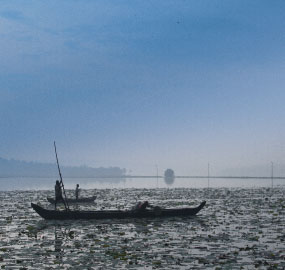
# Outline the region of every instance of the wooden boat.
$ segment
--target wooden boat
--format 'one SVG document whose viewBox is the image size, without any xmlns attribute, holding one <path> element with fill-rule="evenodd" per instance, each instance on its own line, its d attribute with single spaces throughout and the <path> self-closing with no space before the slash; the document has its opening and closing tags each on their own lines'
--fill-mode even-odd
<svg viewBox="0 0 285 270">
<path fill-rule="evenodd" d="M 194 216 L 205 206 L 206 202 L 204 200 L 198 207 L 192 208 L 168 209 L 162 209 L 158 207 L 154 207 L 154 209 L 137 211 L 131 210 L 122 211 L 120 210 L 96 211 L 90 211 L 68 210 L 61 211 L 57 210 L 51 210 L 45 209 L 38 205 L 31 203 L 31 206 L 42 218 L 52 220 L 65 220 L 88 219 L 112 219 L 135 218 L 151 218 L 160 217 L 160 218 L 164 217 L 185 216 Z"/>
<path fill-rule="evenodd" d="M 70 203 L 90 203 L 94 202 L 94 201 L 96 198 L 96 196 L 92 196 L 94 197 L 85 197 L 84 199 L 84 197 L 76 199 L 74 198 L 67 198 L 67 202 Z M 50 197 L 47 197 L 48 202 L 52 203 L 50 204 L 55 204 L 55 199 Z M 62 203 L 62 201 L 57 202 L 60 203 Z"/>
</svg>

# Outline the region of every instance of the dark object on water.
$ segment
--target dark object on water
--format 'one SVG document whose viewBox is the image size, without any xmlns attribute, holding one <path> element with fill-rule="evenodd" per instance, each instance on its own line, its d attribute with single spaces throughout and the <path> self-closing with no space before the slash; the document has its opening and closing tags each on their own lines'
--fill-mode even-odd
<svg viewBox="0 0 285 270">
<path fill-rule="evenodd" d="M 96 198 L 96 196 L 92 196 L 94 197 L 80 198 L 77 199 L 73 198 L 68 198 L 66 199 L 68 203 L 90 203 L 94 202 L 94 201 Z M 54 204 L 55 203 L 55 199 L 50 197 L 47 197 L 47 200 L 52 204 Z M 61 203 L 63 201 L 60 201 L 56 203 Z"/>
<path fill-rule="evenodd" d="M 174 182 L 175 178 L 174 171 L 171 169 L 167 169 L 164 174 L 164 180 L 167 185 L 172 185 Z"/>
<path fill-rule="evenodd" d="M 167 169 L 164 174 L 164 177 L 167 178 L 174 178 L 175 177 L 174 172 L 172 169 Z"/>
<path fill-rule="evenodd" d="M 31 203 L 31 207 L 44 219 L 62 220 L 88 219 L 108 219 L 139 218 L 171 217 L 176 216 L 193 216 L 197 214 L 205 205 L 207 201 L 203 201 L 198 207 L 192 208 L 168 209 L 158 209 L 139 211 L 128 210 L 126 211 L 115 210 L 103 211 L 85 211 L 71 210 L 67 211 L 49 210 L 43 208 L 35 204 Z"/>
</svg>

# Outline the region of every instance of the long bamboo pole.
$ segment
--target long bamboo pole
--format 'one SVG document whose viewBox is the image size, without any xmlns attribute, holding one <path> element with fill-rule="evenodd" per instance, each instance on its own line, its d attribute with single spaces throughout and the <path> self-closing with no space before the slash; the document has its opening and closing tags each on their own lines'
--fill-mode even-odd
<svg viewBox="0 0 285 270">
<path fill-rule="evenodd" d="M 61 173 L 59 165 L 58 157 L 57 153 L 56 144 L 54 140 L 54 145 L 56 157 L 58 169 L 59 174 L 60 178 L 60 183 L 63 189 L 64 194 L 65 198 L 65 204 L 66 210 L 69 210 L 69 206 L 67 200 L 67 198 L 63 182 Z"/>
</svg>

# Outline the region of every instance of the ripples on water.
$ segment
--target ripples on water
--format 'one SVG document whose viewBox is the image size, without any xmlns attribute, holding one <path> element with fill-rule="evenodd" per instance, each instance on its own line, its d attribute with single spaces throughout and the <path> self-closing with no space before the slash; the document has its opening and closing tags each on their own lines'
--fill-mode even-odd
<svg viewBox="0 0 285 270">
<path fill-rule="evenodd" d="M 203 199 L 207 200 L 207 204 L 197 217 L 156 219 L 118 220 L 88 221 L 46 221 L 39 217 L 30 207 L 31 202 L 38 203 L 49 208 L 53 207 L 46 202 L 46 196 L 53 196 L 53 191 L 12 191 L 0 192 L 1 207 L 0 226 L 0 269 L 122 269 L 126 268 L 137 269 L 285 269 L 285 235 L 284 231 L 285 217 L 285 188 L 258 188 L 244 189 L 238 188 L 232 189 L 226 188 L 200 189 L 178 188 L 176 189 L 119 189 L 83 190 L 81 195 L 85 197 L 97 194 L 97 199 L 95 204 L 72 206 L 81 209 L 127 209 L 133 206 L 137 200 L 147 200 L 154 204 L 164 207 L 172 207 L 197 206 Z"/>
</svg>

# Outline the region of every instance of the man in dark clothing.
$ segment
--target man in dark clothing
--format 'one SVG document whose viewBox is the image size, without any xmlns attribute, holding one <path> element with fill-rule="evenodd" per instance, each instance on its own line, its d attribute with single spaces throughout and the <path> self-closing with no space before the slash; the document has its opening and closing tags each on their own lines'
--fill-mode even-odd
<svg viewBox="0 0 285 270">
<path fill-rule="evenodd" d="M 75 194 L 76 200 L 78 200 L 79 194 L 80 193 L 79 184 L 76 185 Z"/>
<path fill-rule="evenodd" d="M 59 181 L 57 179 L 55 187 L 55 211 L 56 209 L 57 202 L 58 202 L 62 201 L 64 204 L 66 209 L 66 204 L 64 199 L 63 199 L 61 186 Z"/>
</svg>

